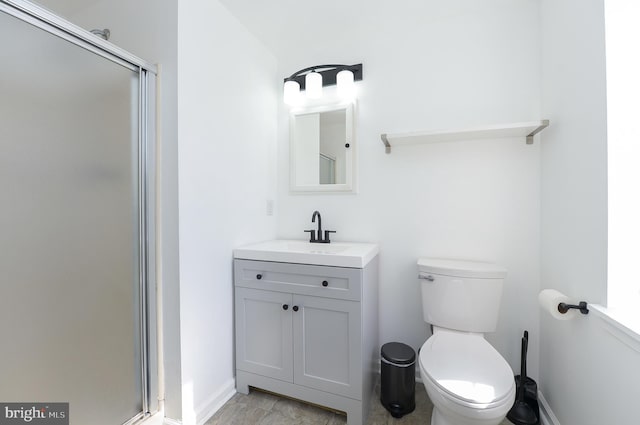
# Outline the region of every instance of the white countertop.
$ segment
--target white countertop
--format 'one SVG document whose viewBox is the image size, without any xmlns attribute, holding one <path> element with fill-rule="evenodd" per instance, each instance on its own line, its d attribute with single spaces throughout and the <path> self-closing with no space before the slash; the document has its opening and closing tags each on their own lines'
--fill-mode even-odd
<svg viewBox="0 0 640 425">
<path fill-rule="evenodd" d="M 340 267 L 363 268 L 378 254 L 379 250 L 377 244 L 345 242 L 316 243 L 300 240 L 272 240 L 241 247 L 234 249 L 234 258 L 239 259 L 255 260 L 331 266 Z"/>
</svg>

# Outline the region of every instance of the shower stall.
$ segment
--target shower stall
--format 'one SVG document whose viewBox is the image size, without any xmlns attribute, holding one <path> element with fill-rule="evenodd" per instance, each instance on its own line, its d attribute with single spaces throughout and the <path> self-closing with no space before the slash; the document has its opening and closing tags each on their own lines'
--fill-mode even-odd
<svg viewBox="0 0 640 425">
<path fill-rule="evenodd" d="M 156 277 L 155 272 L 155 149 L 155 67 L 81 28 L 75 26 L 44 9 L 23 0 L 0 0 L 0 129 L 0 403 L 69 403 L 69 424 L 113 425 L 136 422 L 157 409 Z"/>
</svg>

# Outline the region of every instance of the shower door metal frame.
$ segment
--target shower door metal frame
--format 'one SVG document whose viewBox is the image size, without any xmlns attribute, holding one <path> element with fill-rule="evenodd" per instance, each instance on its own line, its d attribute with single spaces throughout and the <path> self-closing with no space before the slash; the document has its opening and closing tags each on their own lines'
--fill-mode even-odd
<svg viewBox="0 0 640 425">
<path fill-rule="evenodd" d="M 156 101 L 156 89 L 157 67 L 69 22 L 41 7 L 25 0 L 0 0 L 0 10 L 23 21 L 135 72 L 139 74 L 138 95 L 138 199 L 139 206 L 138 219 L 139 232 L 138 237 L 138 250 L 140 261 L 139 283 L 140 339 L 142 398 L 142 411 L 124 425 L 136 422 L 158 411 L 158 362 L 156 284 L 156 188 L 155 182 L 156 168 L 156 126 L 154 108 Z"/>
</svg>

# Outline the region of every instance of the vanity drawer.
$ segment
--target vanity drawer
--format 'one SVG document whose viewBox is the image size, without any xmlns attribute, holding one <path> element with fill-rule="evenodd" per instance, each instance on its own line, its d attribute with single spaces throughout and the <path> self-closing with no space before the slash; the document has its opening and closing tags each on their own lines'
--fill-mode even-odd
<svg viewBox="0 0 640 425">
<path fill-rule="evenodd" d="M 359 301 L 361 297 L 361 275 L 362 270 L 358 269 L 337 267 L 273 262 L 235 259 L 234 264 L 234 286 L 260 289 L 331 298 Z"/>
</svg>

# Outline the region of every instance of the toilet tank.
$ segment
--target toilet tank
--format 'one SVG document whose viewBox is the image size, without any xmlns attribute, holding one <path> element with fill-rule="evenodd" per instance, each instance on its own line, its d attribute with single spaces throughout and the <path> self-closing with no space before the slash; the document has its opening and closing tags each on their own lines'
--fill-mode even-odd
<svg viewBox="0 0 640 425">
<path fill-rule="evenodd" d="M 422 296 L 423 315 L 426 322 L 439 327 L 461 331 L 482 333 L 495 331 L 499 313 L 503 282 L 507 272 L 505 268 L 495 264 L 479 262 L 447 259 L 423 258 L 418 260 L 419 278 Z"/>
</svg>

